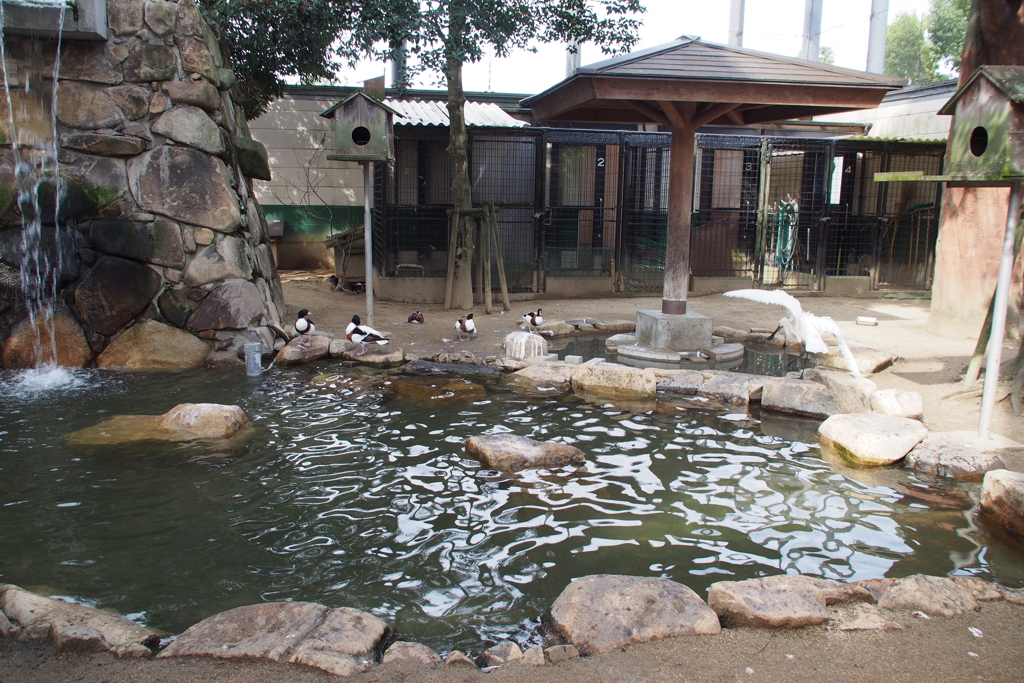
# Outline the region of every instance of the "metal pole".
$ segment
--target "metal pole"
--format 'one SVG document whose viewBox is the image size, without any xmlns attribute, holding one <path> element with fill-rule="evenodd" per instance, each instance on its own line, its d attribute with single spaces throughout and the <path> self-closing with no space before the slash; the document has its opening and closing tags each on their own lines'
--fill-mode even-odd
<svg viewBox="0 0 1024 683">
<path fill-rule="evenodd" d="M 365 267 L 366 319 L 366 324 L 372 327 L 374 323 L 373 294 L 373 268 L 372 245 L 372 185 L 371 162 L 362 162 L 364 174 L 364 245 Z"/>
<path fill-rule="evenodd" d="M 743 29 L 745 9 L 745 0 L 731 0 L 729 33 L 728 44 L 733 46 L 742 47 L 743 43 Z"/>
<path fill-rule="evenodd" d="M 1012 186 L 1008 210 L 1008 214 L 993 309 L 993 318 L 988 350 L 988 355 L 979 424 L 979 438 L 988 439 L 994 409 L 995 397 L 999 376 L 1005 329 L 1005 324 L 1014 257 L 1014 248 L 1016 229 L 1021 212 L 1022 181 L 1015 181 Z"/>
<path fill-rule="evenodd" d="M 822 14 L 822 0 L 805 0 L 802 58 L 808 60 L 816 62 L 820 61 L 820 41 Z"/>
<path fill-rule="evenodd" d="M 872 0 L 871 13 L 869 23 L 869 33 L 866 71 L 879 74 L 883 73 L 888 24 L 887 19 L 889 1 L 885 0 Z"/>
</svg>

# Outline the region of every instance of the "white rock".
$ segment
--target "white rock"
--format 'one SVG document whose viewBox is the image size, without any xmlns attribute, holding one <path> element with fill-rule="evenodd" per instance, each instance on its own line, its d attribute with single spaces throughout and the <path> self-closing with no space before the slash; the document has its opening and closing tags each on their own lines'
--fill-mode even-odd
<svg viewBox="0 0 1024 683">
<path fill-rule="evenodd" d="M 981 480 L 986 472 L 1005 468 L 1004 460 L 993 454 L 983 454 L 967 446 L 940 436 L 929 436 L 919 444 L 907 455 L 906 465 L 918 472 L 935 476 L 967 480 Z"/>
<path fill-rule="evenodd" d="M 924 406 L 922 394 L 915 392 L 909 392 L 899 389 L 892 388 L 874 391 L 870 396 L 869 403 L 872 412 L 885 415 L 918 419 L 922 417 Z"/>
<path fill-rule="evenodd" d="M 654 398 L 656 391 L 656 379 L 652 370 L 634 368 L 613 364 L 591 365 L 585 364 L 573 367 L 571 383 L 574 392 L 592 395 L 622 398 Z"/>
<path fill-rule="evenodd" d="M 889 465 L 902 459 L 928 435 L 927 429 L 919 422 L 911 419 L 868 414 L 844 414 L 831 416 L 820 425 L 818 434 L 822 449 L 832 453 L 853 465 L 864 466 L 874 466 Z"/>
<path fill-rule="evenodd" d="M 869 591 L 859 586 L 799 575 L 781 575 L 744 581 L 724 581 L 711 584 L 707 603 L 722 619 L 727 626 L 748 626 L 764 628 L 792 628 L 823 623 L 830 617 L 825 606 L 836 603 L 859 602 L 870 602 L 873 598 Z"/>
<path fill-rule="evenodd" d="M 981 511 L 998 523 L 1020 535 L 1024 535 L 1024 473 L 1001 469 L 988 472 L 983 476 Z"/>
<path fill-rule="evenodd" d="M 546 339 L 538 334 L 527 332 L 511 332 L 503 339 L 503 349 L 505 357 L 515 360 L 525 360 L 531 358 L 547 356 L 548 352 L 548 343 Z"/>
</svg>

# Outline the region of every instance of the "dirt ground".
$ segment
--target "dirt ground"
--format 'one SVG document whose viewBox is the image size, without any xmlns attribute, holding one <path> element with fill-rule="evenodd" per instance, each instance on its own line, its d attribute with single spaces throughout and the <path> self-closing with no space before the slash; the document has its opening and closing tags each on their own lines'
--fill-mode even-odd
<svg viewBox="0 0 1024 683">
<path fill-rule="evenodd" d="M 790 630 L 729 629 L 718 636 L 668 639 L 630 647 L 619 652 L 567 661 L 552 667 L 508 667 L 486 674 L 467 669 L 407 670 L 388 664 L 353 678 L 356 683 L 456 683 L 487 680 L 496 683 L 633 683 L 698 681 L 707 682 L 744 681 L 750 682 L 855 681 L 866 683 L 990 681 L 1019 683 L 1024 677 L 1024 606 L 985 602 L 980 610 L 959 617 L 922 619 L 904 613 L 899 619 L 903 630 L 842 632 L 816 626 Z M 973 350 L 975 330 L 965 330 L 965 339 L 942 339 L 925 331 L 930 301 L 917 299 L 861 299 L 809 296 L 801 299 L 805 309 L 837 320 L 848 343 L 887 351 L 899 358 L 894 365 L 871 378 L 879 387 L 921 392 L 925 402 L 924 423 L 933 431 L 977 430 L 981 397 L 947 398 L 959 390 L 959 378 Z M 57 654 L 48 643 L 26 644 L 0 639 L 0 683 L 58 682 L 109 683 L 249 683 L 255 681 L 302 683 L 337 681 L 336 677 L 303 667 L 249 662 L 224 662 L 185 658 L 170 660 L 118 660 L 106 654 Z M 587 300 L 555 300 L 514 303 L 511 312 L 485 314 L 482 305 L 472 310 L 480 333 L 470 342 L 457 342 L 454 325 L 460 314 L 439 306 L 376 302 L 372 326 L 389 336 L 393 345 L 418 354 L 466 350 L 482 356 L 498 354 L 504 334 L 517 328 L 523 314 L 541 305 L 546 319 L 594 318 L 604 320 L 634 320 L 636 310 L 660 309 L 660 297 Z M 317 329 L 341 336 L 353 313 L 368 323 L 364 296 L 331 291 L 324 273 L 284 273 L 290 323 L 300 308 L 308 308 Z M 712 317 L 716 326 L 773 328 L 784 314 L 781 308 L 713 295 L 690 298 L 690 309 Z M 1024 444 L 1024 420 L 1014 416 L 1007 400 L 997 405 L 992 432 Z M 1003 453 L 1011 468 L 1024 471 L 1024 456 L 1020 451 Z M 423 325 L 407 324 L 407 317 L 418 308 L 426 317 Z M 878 326 L 858 326 L 856 316 L 876 316 Z M 1004 357 L 1013 358 L 1017 345 L 1006 344 Z"/>
</svg>

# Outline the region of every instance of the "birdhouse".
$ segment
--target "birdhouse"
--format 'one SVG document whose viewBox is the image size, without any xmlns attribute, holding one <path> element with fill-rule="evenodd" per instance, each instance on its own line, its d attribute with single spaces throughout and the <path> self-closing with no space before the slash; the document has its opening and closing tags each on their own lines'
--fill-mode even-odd
<svg viewBox="0 0 1024 683">
<path fill-rule="evenodd" d="M 333 153 L 329 153 L 327 158 L 333 160 L 374 162 L 387 161 L 393 158 L 393 117 L 397 112 L 363 91 L 358 91 L 324 111 L 320 115 L 334 120 L 335 144 Z"/>
<path fill-rule="evenodd" d="M 1024 179 L 1024 66 L 993 66 L 989 65 L 978 68 L 970 78 L 939 111 L 939 115 L 953 115 L 953 130 L 945 176 L 948 180 L 997 183 Z"/>
</svg>

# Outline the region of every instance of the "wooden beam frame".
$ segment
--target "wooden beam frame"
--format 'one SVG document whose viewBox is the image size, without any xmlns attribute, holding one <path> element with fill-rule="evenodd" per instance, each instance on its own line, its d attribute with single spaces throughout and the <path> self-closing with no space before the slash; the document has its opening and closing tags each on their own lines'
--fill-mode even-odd
<svg viewBox="0 0 1024 683">
<path fill-rule="evenodd" d="M 666 115 L 656 107 L 642 101 L 626 100 L 624 103 L 649 118 L 654 122 L 668 127 L 672 127 L 672 123 Z"/>
</svg>

